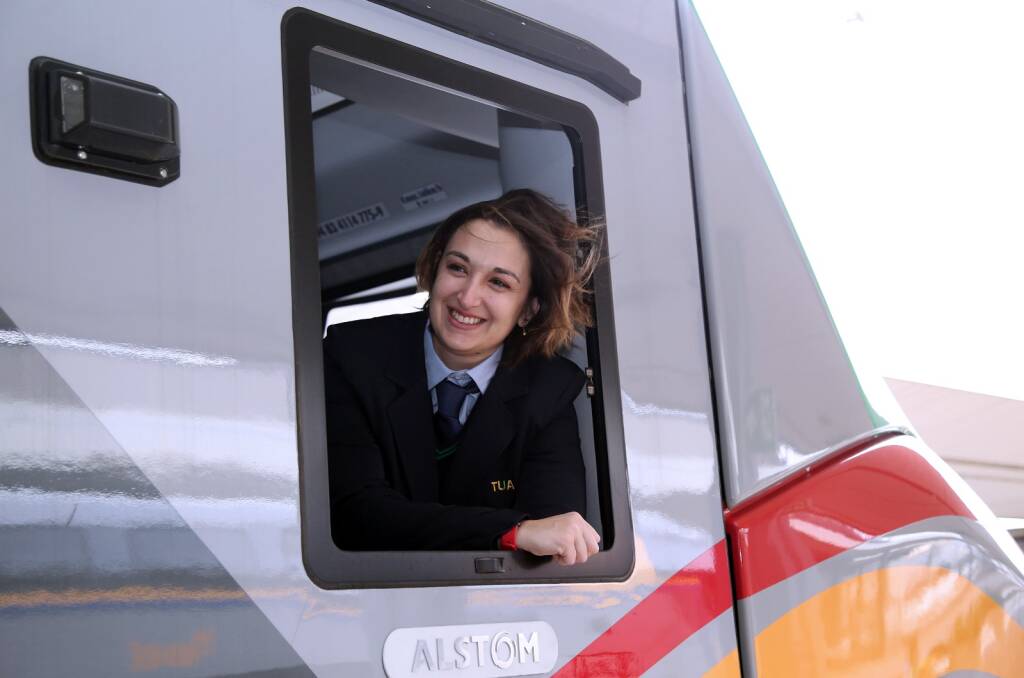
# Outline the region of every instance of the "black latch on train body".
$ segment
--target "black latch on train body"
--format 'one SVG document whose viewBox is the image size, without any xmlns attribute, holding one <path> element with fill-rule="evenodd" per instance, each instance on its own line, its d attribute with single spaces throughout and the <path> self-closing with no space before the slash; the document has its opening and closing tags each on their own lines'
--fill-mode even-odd
<svg viewBox="0 0 1024 678">
<path fill-rule="evenodd" d="M 177 107 L 174 101 L 160 90 L 150 85 L 44 57 L 39 57 L 31 61 L 30 72 L 33 148 L 38 159 L 47 164 L 99 174 L 160 187 L 180 177 L 180 154 Z"/>
</svg>

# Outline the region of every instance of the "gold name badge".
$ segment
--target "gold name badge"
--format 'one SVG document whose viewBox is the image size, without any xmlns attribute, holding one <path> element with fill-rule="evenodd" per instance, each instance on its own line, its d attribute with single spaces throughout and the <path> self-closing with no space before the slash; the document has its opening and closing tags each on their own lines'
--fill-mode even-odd
<svg viewBox="0 0 1024 678">
<path fill-rule="evenodd" d="M 502 480 L 491 481 L 492 492 L 508 491 L 515 490 L 515 488 L 512 479 L 502 481 Z"/>
</svg>

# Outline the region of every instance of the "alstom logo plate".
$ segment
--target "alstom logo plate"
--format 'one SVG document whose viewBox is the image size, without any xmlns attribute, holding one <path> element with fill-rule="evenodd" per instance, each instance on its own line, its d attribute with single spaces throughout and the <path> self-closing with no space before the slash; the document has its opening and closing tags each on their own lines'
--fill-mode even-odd
<svg viewBox="0 0 1024 678">
<path fill-rule="evenodd" d="M 554 629 L 544 621 L 428 627 L 396 629 L 386 639 L 383 650 L 383 663 L 388 678 L 407 678 L 429 676 L 458 676 L 462 678 L 486 678 L 506 676 L 523 676 L 548 674 L 554 667 L 558 653 L 558 644 Z"/>
</svg>

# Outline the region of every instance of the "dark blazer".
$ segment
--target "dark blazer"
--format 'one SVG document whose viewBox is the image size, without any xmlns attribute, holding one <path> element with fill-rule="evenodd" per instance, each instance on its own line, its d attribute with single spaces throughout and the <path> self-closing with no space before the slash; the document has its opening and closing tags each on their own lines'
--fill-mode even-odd
<svg viewBox="0 0 1024 678">
<path fill-rule="evenodd" d="M 503 532 L 526 518 L 541 518 L 572 511 L 583 514 L 586 505 L 585 478 L 573 401 L 584 383 L 583 373 L 566 358 L 531 358 L 512 368 L 502 365 L 474 407 L 441 482 L 435 458 L 432 404 L 427 386 L 423 340 L 426 312 L 357 321 L 331 327 L 324 342 L 326 416 L 333 536 L 340 548 L 353 550 L 492 549 Z"/>
</svg>

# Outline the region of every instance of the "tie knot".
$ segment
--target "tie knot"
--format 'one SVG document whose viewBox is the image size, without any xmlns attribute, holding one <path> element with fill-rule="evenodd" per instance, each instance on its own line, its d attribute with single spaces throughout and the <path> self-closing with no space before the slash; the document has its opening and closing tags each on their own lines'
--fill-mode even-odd
<svg viewBox="0 0 1024 678">
<path fill-rule="evenodd" d="M 438 413 L 448 417 L 458 419 L 459 412 L 467 394 L 478 392 L 475 383 L 468 374 L 462 372 L 451 374 L 436 386 L 436 392 L 438 407 Z"/>
</svg>

